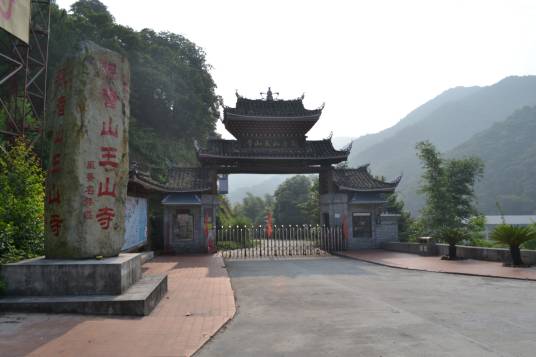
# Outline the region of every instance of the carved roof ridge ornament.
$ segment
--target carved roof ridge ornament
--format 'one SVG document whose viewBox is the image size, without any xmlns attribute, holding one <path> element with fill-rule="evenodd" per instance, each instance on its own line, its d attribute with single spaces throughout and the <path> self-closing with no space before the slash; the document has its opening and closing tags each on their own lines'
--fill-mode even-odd
<svg viewBox="0 0 536 357">
<path fill-rule="evenodd" d="M 271 91 L 271 87 L 269 85 L 267 92 L 260 92 L 262 98 L 267 101 L 274 101 L 274 99 L 273 95 L 276 94 L 278 97 L 280 93 L 279 92 L 275 92 L 275 93 Z M 277 97 L 276 100 L 278 99 Z"/>
</svg>

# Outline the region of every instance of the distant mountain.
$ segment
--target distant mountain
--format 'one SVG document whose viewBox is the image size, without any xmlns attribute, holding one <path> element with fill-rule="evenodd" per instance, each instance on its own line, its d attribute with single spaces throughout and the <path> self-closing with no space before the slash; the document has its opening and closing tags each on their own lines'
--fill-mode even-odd
<svg viewBox="0 0 536 357">
<path fill-rule="evenodd" d="M 281 175 L 263 174 L 234 174 L 229 176 L 229 192 L 227 196 L 230 202 L 233 204 L 242 202 L 243 198 L 247 195 L 248 192 L 256 196 L 262 197 L 266 194 L 272 195 L 280 184 L 293 175 L 279 174 Z"/>
<path fill-rule="evenodd" d="M 417 123 L 425 118 L 435 110 L 448 102 L 456 101 L 461 99 L 478 91 L 480 87 L 475 86 L 473 87 L 457 87 L 449 89 L 445 91 L 436 97 L 415 109 L 393 126 L 376 133 L 362 136 L 353 141 L 352 147 L 352 151 L 349 158 L 350 162 L 358 160 L 358 155 L 365 150 L 374 145 L 392 136 L 402 129 Z"/>
<path fill-rule="evenodd" d="M 496 204 L 498 202 L 505 213 L 512 214 L 536 214 L 536 107 L 524 107 L 513 114 L 506 121 L 495 124 L 490 128 L 474 136 L 448 153 L 450 157 L 478 156 L 484 161 L 485 167 L 484 178 L 475 186 L 480 210 L 486 214 L 499 214 Z"/>
<path fill-rule="evenodd" d="M 442 152 L 448 151 L 463 143 L 474 135 L 490 127 L 495 123 L 504 120 L 517 109 L 527 106 L 536 106 L 536 76 L 525 76 L 523 77 L 508 77 L 491 86 L 483 87 L 460 88 L 456 88 L 451 92 L 447 91 L 410 114 L 409 125 L 407 117 L 399 122 L 399 128 L 390 130 L 394 134 L 388 135 L 382 140 L 360 151 L 358 147 L 353 147 L 349 162 L 353 166 L 369 163 L 373 173 L 391 178 L 400 174 L 404 174 L 399 190 L 409 209 L 415 214 L 422 207 L 423 199 L 416 194 L 421 173 L 420 163 L 417 158 L 415 148 L 416 143 L 423 140 L 429 140 Z"/>
</svg>

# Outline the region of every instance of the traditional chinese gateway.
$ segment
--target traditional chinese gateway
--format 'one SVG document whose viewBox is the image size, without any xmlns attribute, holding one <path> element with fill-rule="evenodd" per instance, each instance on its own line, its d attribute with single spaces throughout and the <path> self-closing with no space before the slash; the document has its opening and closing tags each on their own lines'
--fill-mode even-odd
<svg viewBox="0 0 536 357">
<path fill-rule="evenodd" d="M 168 173 L 169 180 L 164 184 L 156 182 L 148 175 L 132 169 L 129 184 L 129 195 L 161 195 L 164 209 L 163 247 L 167 252 L 207 251 L 218 208 L 217 193 L 225 193 L 226 175 L 236 173 L 319 174 L 321 224 L 346 227 L 349 249 L 377 247 L 382 241 L 396 240 L 398 235 L 398 215 L 386 213 L 387 196 L 394 192 L 400 177 L 391 182 L 376 179 L 368 172 L 368 165 L 355 169 L 336 168 L 332 166 L 347 160 L 351 148 L 339 151 L 334 148 L 330 138 L 322 140 L 307 140 L 307 134 L 320 118 L 323 107 L 311 110 L 304 107 L 302 97 L 289 100 L 274 99 L 273 94 L 269 88 L 264 99 L 247 99 L 237 94 L 236 107 L 224 107 L 223 125 L 237 140 L 211 139 L 203 146 L 196 145 L 200 168 L 174 168 Z"/>
</svg>

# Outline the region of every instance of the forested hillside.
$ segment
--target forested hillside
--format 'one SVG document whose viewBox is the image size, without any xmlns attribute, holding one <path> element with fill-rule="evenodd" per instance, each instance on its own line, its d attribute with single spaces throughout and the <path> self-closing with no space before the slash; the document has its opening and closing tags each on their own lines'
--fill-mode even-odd
<svg viewBox="0 0 536 357">
<path fill-rule="evenodd" d="M 414 110 L 407 115 L 396 124 L 377 133 L 362 136 L 353 141 L 351 153 L 349 157 L 349 162 L 358 161 L 359 159 L 359 154 L 370 147 L 387 139 L 403 129 L 419 122 L 432 112 L 446 103 L 459 100 L 478 91 L 480 87 L 458 87 L 449 89 Z"/>
<path fill-rule="evenodd" d="M 77 48 L 80 41 L 91 40 L 98 44 L 126 55 L 129 60 L 131 68 L 131 95 L 130 160 L 139 162 L 157 173 L 172 165 L 192 165 L 196 163 L 192 140 L 196 139 L 202 142 L 214 133 L 220 102 L 214 91 L 216 86 L 209 72 L 210 67 L 206 62 L 203 50 L 181 35 L 167 32 L 157 33 L 149 28 L 139 31 L 117 24 L 105 6 L 97 0 L 82 0 L 73 4 L 70 13 L 52 4 L 49 62 L 49 72 L 53 73 L 64 56 Z"/>
<path fill-rule="evenodd" d="M 414 124 L 407 126 L 384 140 L 350 156 L 350 165 L 355 166 L 370 162 L 373 173 L 391 178 L 403 172 L 404 176 L 399 188 L 407 207 L 416 214 L 422 205 L 422 198 L 417 193 L 421 171 L 420 164 L 416 156 L 415 147 L 416 143 L 423 140 L 429 140 L 442 152 L 448 151 L 461 144 L 476 134 L 490 127 L 497 122 L 503 121 L 516 110 L 527 105 L 536 105 L 536 76 L 526 76 L 522 77 L 509 77 L 491 86 L 471 89 L 474 92 L 455 100 L 448 101 L 426 114 Z"/>
<path fill-rule="evenodd" d="M 497 123 L 490 128 L 476 135 L 450 152 L 448 156 L 452 157 L 477 156 L 484 160 L 485 170 L 483 179 L 476 187 L 479 207 L 482 212 L 488 214 L 500 214 L 495 202 L 499 202 L 501 209 L 510 214 L 536 214 L 536 107 L 526 107 L 517 111 L 504 122 Z"/>
</svg>

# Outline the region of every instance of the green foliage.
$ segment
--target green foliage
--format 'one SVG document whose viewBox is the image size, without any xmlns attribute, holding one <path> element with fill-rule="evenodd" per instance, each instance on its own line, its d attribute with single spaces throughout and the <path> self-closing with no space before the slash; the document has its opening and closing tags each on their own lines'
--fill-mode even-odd
<svg viewBox="0 0 536 357">
<path fill-rule="evenodd" d="M 469 238 L 465 245 L 477 247 L 494 248 L 503 248 L 508 247 L 504 244 L 495 242 L 491 240 L 485 239 L 481 239 Z"/>
<path fill-rule="evenodd" d="M 25 131 L 25 135 L 29 142 L 34 142 L 39 137 L 40 125 L 38 121 L 33 115 L 31 108 L 31 103 L 24 98 L 20 97 L 16 98 L 11 97 L 5 103 L 8 108 L 12 108 L 16 107 L 20 111 L 25 113 L 24 119 L 23 119 Z M 9 118 L 3 106 L 0 109 L 0 130 L 12 132 L 20 132 L 20 126 L 18 129 L 13 126 L 13 122 Z M 8 136 L 0 135 L 0 145 L 6 145 Z M 23 123 L 14 123 L 19 126 Z"/>
<path fill-rule="evenodd" d="M 496 227 L 491 234 L 491 238 L 495 241 L 511 247 L 518 247 L 522 244 L 531 240 L 536 239 L 536 231 L 533 227 L 527 226 L 517 226 L 506 224 L 501 224 Z"/>
<path fill-rule="evenodd" d="M 235 212 L 238 217 L 246 217 L 250 223 L 256 226 L 265 224 L 265 220 L 268 213 L 273 210 L 274 200 L 273 202 L 273 197 L 269 195 L 265 195 L 264 199 L 260 197 L 254 195 L 248 192 L 243 200 L 241 204 L 237 204 L 235 207 Z"/>
<path fill-rule="evenodd" d="M 421 142 L 417 145 L 418 155 L 423 165 L 422 185 L 420 191 L 426 198 L 426 203 L 422 215 L 426 228 L 434 234 L 441 233 L 445 237 L 452 237 L 455 233 L 450 230 L 462 228 L 469 219 L 476 211 L 473 206 L 474 194 L 474 185 L 477 179 L 481 177 L 483 170 L 483 164 L 478 158 L 474 157 L 447 160 L 442 158 L 434 146 L 428 142 Z"/>
<path fill-rule="evenodd" d="M 277 189 L 274 195 L 275 199 L 274 214 L 274 223 L 279 225 L 300 224 L 313 223 L 309 221 L 310 217 L 308 213 L 303 208 L 309 199 L 310 195 L 311 181 L 307 176 L 296 175 L 284 181 Z"/>
<path fill-rule="evenodd" d="M 412 242 L 416 242 L 419 237 L 422 237 L 429 236 L 430 232 L 426 229 L 425 225 L 422 219 L 416 219 L 412 221 L 411 221 L 408 228 L 408 241 Z"/>
<path fill-rule="evenodd" d="M 530 240 L 522 244 L 521 246 L 523 249 L 532 250 L 536 250 L 536 239 L 532 239 L 534 240 Z"/>
<path fill-rule="evenodd" d="M 400 241 L 407 241 L 410 239 L 410 235 L 413 234 L 411 226 L 413 224 L 413 220 L 409 212 L 405 208 L 404 202 L 401 199 L 397 193 L 392 193 L 394 194 L 389 195 L 387 204 L 386 209 L 389 213 L 400 214 L 400 217 L 398 223 L 398 232 Z"/>
<path fill-rule="evenodd" d="M 307 222 L 314 225 L 320 223 L 320 204 L 319 181 L 319 176 L 310 178 L 312 183 L 309 190 L 309 195 L 307 201 L 301 204 L 300 203 L 300 207 L 307 216 Z"/>
<path fill-rule="evenodd" d="M 6 284 L 0 276 L 0 296 L 4 295 L 7 288 Z"/>
<path fill-rule="evenodd" d="M 252 222 L 247 216 L 241 215 L 237 208 L 233 208 L 229 202 L 226 196 L 219 195 L 220 203 L 217 216 L 218 224 L 220 226 L 228 227 L 231 226 L 251 226 Z"/>
<path fill-rule="evenodd" d="M 437 231 L 436 235 L 440 240 L 445 242 L 450 245 L 455 245 L 464 240 L 468 239 L 469 235 L 465 227 L 450 227 L 446 228 L 443 228 Z"/>
<path fill-rule="evenodd" d="M 44 173 L 37 158 L 30 148 L 28 143 L 23 139 L 17 139 L 14 143 L 8 146 L 0 146 L 0 263 L 4 263 L 37 256 L 43 254 L 44 248 Z"/>
<path fill-rule="evenodd" d="M 105 5 L 97 0 L 80 0 L 73 4 L 69 13 L 59 9 L 56 4 L 51 4 L 51 33 L 49 53 L 49 72 L 54 73 L 66 53 L 76 50 L 80 41 L 91 40 L 102 46 L 121 53 L 128 58 L 131 68 L 131 116 L 136 119 L 130 127 L 130 148 L 131 160 L 156 171 L 156 179 L 163 179 L 159 175 L 171 166 L 191 165 L 195 162 L 194 139 L 202 143 L 214 133 L 216 120 L 218 119 L 221 100 L 215 93 L 215 84 L 209 72 L 210 67 L 206 62 L 204 51 L 186 38 L 177 34 L 166 32 L 157 33 L 149 28 L 139 31 L 117 24 Z"/>
<path fill-rule="evenodd" d="M 495 241 L 509 246 L 512 259 L 512 264 L 515 266 L 522 266 L 523 264 L 520 251 L 520 245 L 531 240 L 536 240 L 536 230 L 534 226 L 517 226 L 506 224 L 502 224 L 497 226 L 491 234 L 491 238 Z"/>
<path fill-rule="evenodd" d="M 229 250 L 247 248 L 251 248 L 256 246 L 259 245 L 259 242 L 248 238 L 244 239 L 240 242 L 231 240 L 227 241 L 223 238 L 217 242 L 217 246 L 218 250 Z"/>
<path fill-rule="evenodd" d="M 468 235 L 466 244 L 473 245 L 471 242 L 489 241 L 485 239 L 485 216 L 481 215 L 475 215 L 470 218 L 467 222 L 466 227 Z"/>
</svg>

